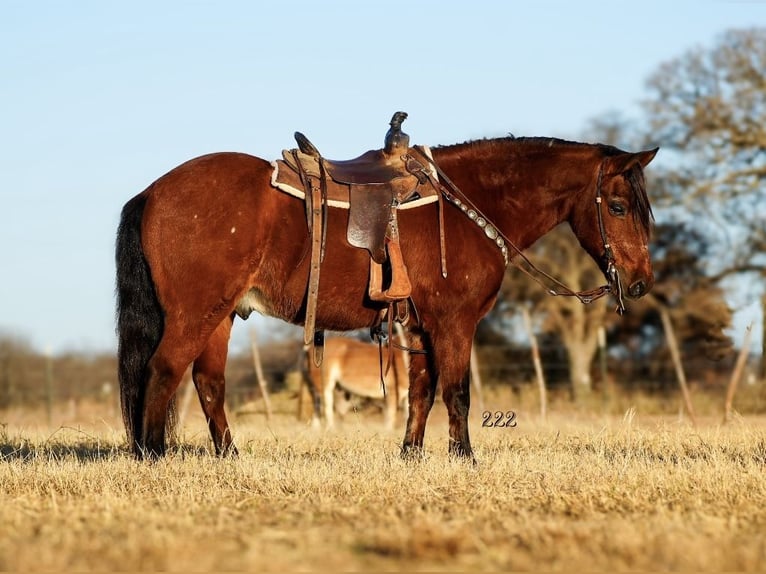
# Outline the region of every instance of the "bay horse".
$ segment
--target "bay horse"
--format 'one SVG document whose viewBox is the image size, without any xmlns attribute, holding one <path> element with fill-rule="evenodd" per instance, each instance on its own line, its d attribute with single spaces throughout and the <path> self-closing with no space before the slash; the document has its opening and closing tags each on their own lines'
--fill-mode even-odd
<svg viewBox="0 0 766 574">
<path fill-rule="evenodd" d="M 391 362 L 388 372 L 384 373 L 385 393 L 381 381 L 382 355 L 378 345 L 346 337 L 332 337 L 325 341 L 323 362 L 317 367 L 312 359 L 310 350 L 305 351 L 304 372 L 305 381 L 312 397 L 313 410 L 312 425 L 318 427 L 322 418 L 328 430 L 334 427 L 334 394 L 336 387 L 356 396 L 384 401 L 384 424 L 387 430 L 393 429 L 397 411 L 400 405 L 406 404 L 409 384 L 406 364 L 408 359 L 404 351 L 396 348 L 392 349 Z"/>
<path fill-rule="evenodd" d="M 122 211 L 116 239 L 118 364 L 122 411 L 128 442 L 137 458 L 162 456 L 166 451 L 166 432 L 175 393 L 189 364 L 217 455 L 237 454 L 224 410 L 224 374 L 231 328 L 236 315 L 246 316 L 253 310 L 296 324 L 304 323 L 310 246 L 304 202 L 275 189 L 270 182 L 272 167 L 270 161 L 235 151 L 201 156 L 177 166 L 127 202 Z M 448 414 L 450 454 L 474 459 L 468 431 L 470 351 L 477 324 L 495 303 L 509 258 L 477 223 L 476 213 L 482 213 L 499 235 L 521 252 L 557 225 L 567 221 L 584 250 L 594 259 L 608 279 L 614 293 L 636 299 L 651 290 L 654 280 L 648 246 L 652 217 L 643 171 L 658 149 L 629 153 L 608 145 L 571 142 L 557 139 L 501 137 L 433 147 L 433 163 L 462 192 L 462 203 L 444 202 L 442 217 L 449 273 L 445 278 L 441 272 L 438 204 L 430 204 L 400 212 L 398 224 L 403 257 L 411 279 L 411 299 L 418 319 L 407 326 L 410 352 L 409 412 L 401 451 L 404 458 L 423 451 L 425 427 L 439 382 Z M 317 329 L 344 331 L 371 327 L 379 321 L 380 304 L 367 298 L 369 254 L 350 245 L 346 238 L 348 212 L 330 207 L 326 231 L 326 246 L 316 319 Z"/>
</svg>

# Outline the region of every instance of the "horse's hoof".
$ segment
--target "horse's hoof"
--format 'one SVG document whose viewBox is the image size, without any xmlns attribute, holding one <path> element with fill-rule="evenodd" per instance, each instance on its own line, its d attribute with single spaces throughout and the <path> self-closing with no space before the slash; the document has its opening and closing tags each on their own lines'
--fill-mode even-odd
<svg viewBox="0 0 766 574">
<path fill-rule="evenodd" d="M 239 457 L 239 453 L 238 450 L 234 444 L 230 444 L 230 445 L 222 449 L 217 449 L 216 455 L 220 458 L 228 458 L 235 459 Z"/>
<path fill-rule="evenodd" d="M 403 445 L 400 454 L 402 460 L 410 462 L 422 462 L 425 458 L 425 452 L 423 447 L 421 446 Z"/>
<path fill-rule="evenodd" d="M 450 458 L 466 462 L 470 462 L 473 466 L 477 466 L 477 462 L 472 449 L 470 446 L 466 446 L 456 442 L 451 442 L 450 444 L 448 453 Z"/>
<path fill-rule="evenodd" d="M 162 458 L 165 454 L 165 446 L 156 447 L 152 447 L 136 442 L 132 445 L 132 449 L 135 459 L 139 461 L 154 461 Z"/>
</svg>

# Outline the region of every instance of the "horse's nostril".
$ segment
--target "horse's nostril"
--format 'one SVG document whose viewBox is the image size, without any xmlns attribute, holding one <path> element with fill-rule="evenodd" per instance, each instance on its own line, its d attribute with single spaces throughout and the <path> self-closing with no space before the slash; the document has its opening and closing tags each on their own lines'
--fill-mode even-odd
<svg viewBox="0 0 766 574">
<path fill-rule="evenodd" d="M 641 297 L 645 292 L 646 285 L 645 285 L 644 281 L 640 280 L 632 284 L 629 288 L 629 292 L 630 296 L 635 297 Z"/>
</svg>

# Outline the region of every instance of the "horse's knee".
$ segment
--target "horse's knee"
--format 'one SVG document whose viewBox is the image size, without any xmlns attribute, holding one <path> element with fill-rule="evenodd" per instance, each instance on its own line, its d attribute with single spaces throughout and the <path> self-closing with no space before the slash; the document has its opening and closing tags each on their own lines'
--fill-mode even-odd
<svg viewBox="0 0 766 574">
<path fill-rule="evenodd" d="M 457 389 L 451 392 L 446 390 L 444 392 L 444 401 L 450 414 L 462 418 L 467 418 L 470 410 L 470 395 L 467 390 Z"/>
<path fill-rule="evenodd" d="M 432 404 L 435 398 L 435 382 L 426 371 L 421 373 L 412 380 L 409 390 L 409 405 L 415 403 L 419 405 L 424 404 Z"/>
</svg>

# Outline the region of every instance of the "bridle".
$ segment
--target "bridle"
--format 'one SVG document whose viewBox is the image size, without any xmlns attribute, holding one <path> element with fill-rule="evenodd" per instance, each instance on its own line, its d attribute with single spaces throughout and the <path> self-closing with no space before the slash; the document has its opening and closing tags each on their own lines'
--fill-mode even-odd
<svg viewBox="0 0 766 574">
<path fill-rule="evenodd" d="M 475 223 L 484 230 L 485 234 L 501 250 L 506 266 L 511 263 L 546 289 L 551 296 L 571 296 L 577 298 L 582 304 L 588 304 L 610 293 L 614 295 L 617 303 L 616 312 L 621 315 L 625 312 L 625 307 L 622 287 L 613 252 L 606 233 L 602 211 L 602 191 L 603 165 L 599 169 L 596 186 L 596 199 L 598 227 L 604 249 L 604 260 L 606 267 L 607 284 L 587 291 L 575 291 L 533 264 L 523 252 L 484 214 L 475 206 L 449 178 L 429 155 L 419 146 L 413 147 L 434 168 L 440 179 L 435 178 L 430 170 L 423 170 L 423 173 L 448 201 L 463 211 Z M 508 245 L 517 255 L 508 257 Z M 440 182 L 445 181 L 449 189 Z"/>
<path fill-rule="evenodd" d="M 609 289 L 614 295 L 617 302 L 616 312 L 620 315 L 624 314 L 625 310 L 622 287 L 613 252 L 606 233 L 602 211 L 602 188 L 603 166 L 600 166 L 597 178 L 596 193 L 597 217 L 599 230 L 604 249 L 604 257 L 607 269 L 606 274 Z"/>
</svg>

